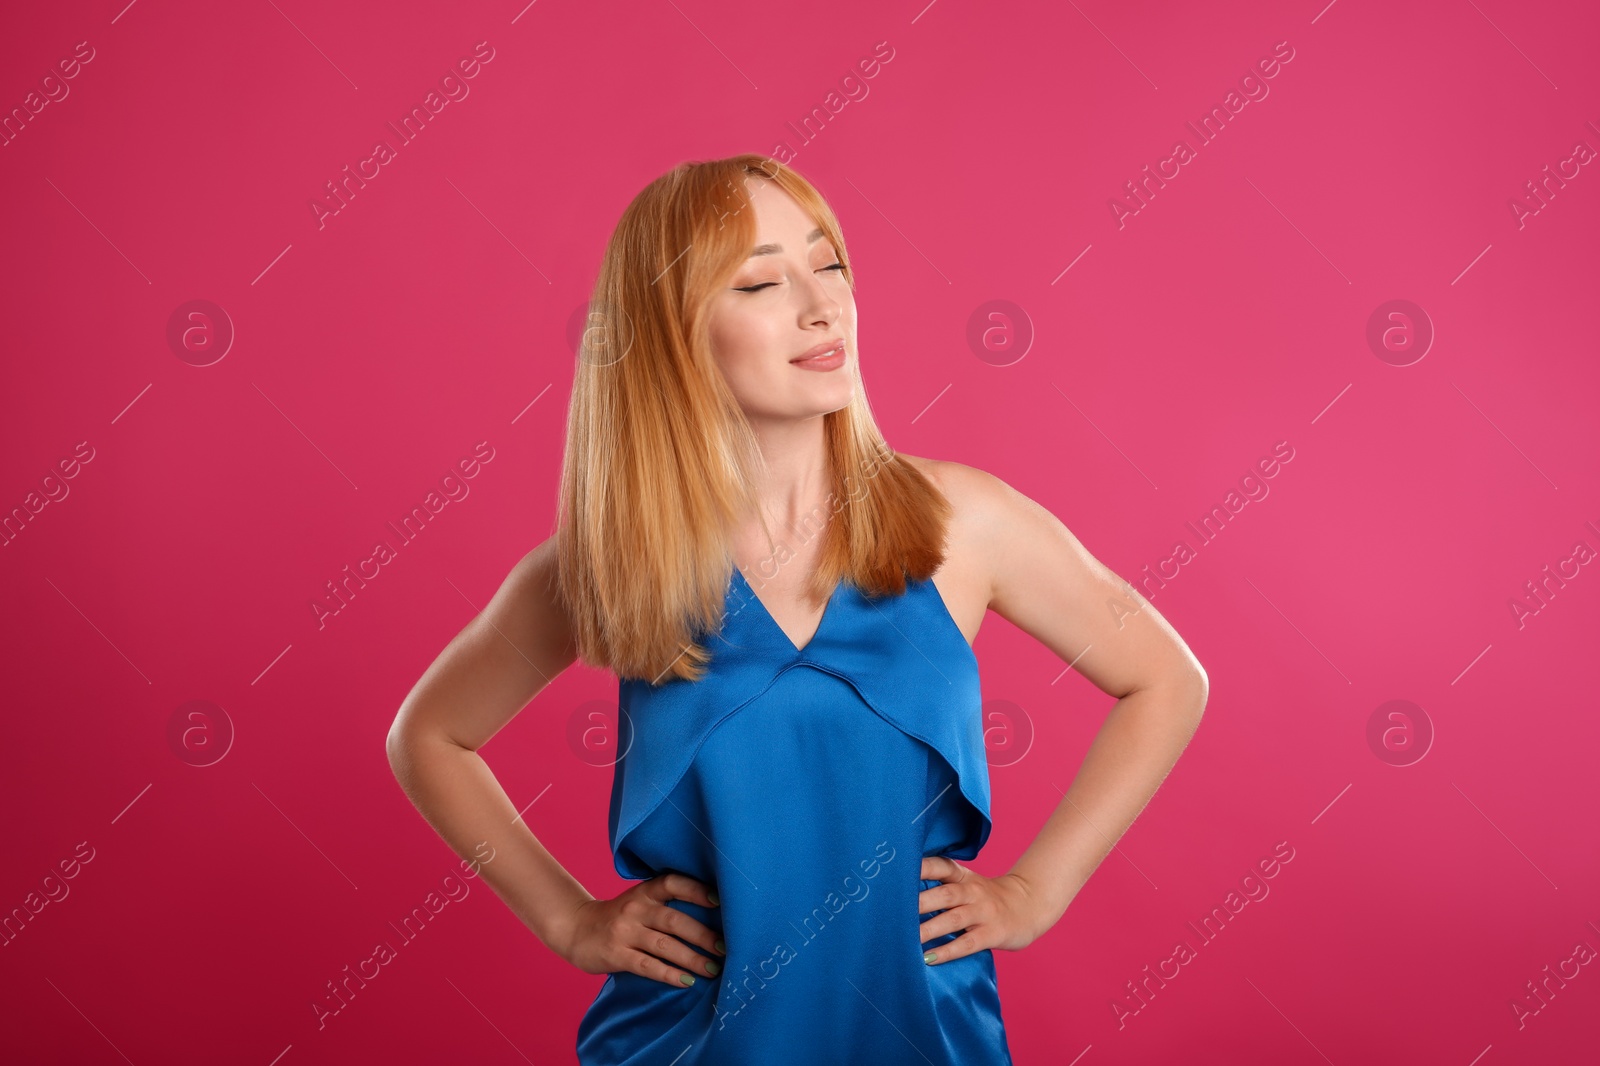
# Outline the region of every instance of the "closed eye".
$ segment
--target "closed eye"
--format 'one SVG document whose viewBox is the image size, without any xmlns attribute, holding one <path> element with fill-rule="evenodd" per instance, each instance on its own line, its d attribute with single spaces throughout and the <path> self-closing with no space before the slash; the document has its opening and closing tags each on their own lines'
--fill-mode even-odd
<svg viewBox="0 0 1600 1066">
<path fill-rule="evenodd" d="M 778 284 L 774 282 L 770 282 L 750 286 L 737 288 L 735 291 L 747 292 L 753 293 Z M 843 262 L 836 262 L 830 266 L 820 269 L 825 270 L 843 272 L 845 268 Z"/>
</svg>

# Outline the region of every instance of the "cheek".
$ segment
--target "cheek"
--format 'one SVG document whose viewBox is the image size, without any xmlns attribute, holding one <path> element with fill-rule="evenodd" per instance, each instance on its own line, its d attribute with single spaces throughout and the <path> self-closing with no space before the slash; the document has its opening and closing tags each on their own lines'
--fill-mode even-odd
<svg viewBox="0 0 1600 1066">
<path fill-rule="evenodd" d="M 781 372 L 789 368 L 778 365 L 758 351 L 749 351 L 741 358 L 730 359 L 722 365 L 723 374 L 735 396 L 746 406 L 763 406 L 782 392 Z"/>
<path fill-rule="evenodd" d="M 711 337 L 714 360 L 736 397 L 744 401 L 755 400 L 770 389 L 775 371 L 770 346 L 759 322 L 727 315 L 712 328 Z"/>
<path fill-rule="evenodd" d="M 735 316 L 724 316 L 711 330 L 712 353 L 719 366 L 730 379 L 744 375 L 757 360 L 759 342 L 752 334 L 751 323 L 741 321 Z"/>
</svg>

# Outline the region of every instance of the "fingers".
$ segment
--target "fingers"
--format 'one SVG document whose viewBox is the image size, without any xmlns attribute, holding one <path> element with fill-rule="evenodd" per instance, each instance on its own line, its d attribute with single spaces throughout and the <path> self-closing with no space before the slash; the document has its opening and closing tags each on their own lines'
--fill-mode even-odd
<svg viewBox="0 0 1600 1066">
<path fill-rule="evenodd" d="M 719 934 L 682 911 L 667 904 L 673 898 L 713 907 L 711 891 L 701 882 L 682 874 L 668 873 L 643 882 L 634 897 L 623 904 L 622 910 L 626 923 L 622 943 L 621 969 L 677 987 L 689 987 L 695 980 L 715 978 L 721 971 L 720 959 L 706 957 L 693 949 L 692 944 L 716 955 L 726 954 L 717 948 Z"/>
<path fill-rule="evenodd" d="M 972 884 L 944 883 L 920 892 L 918 896 L 919 914 L 938 912 L 920 923 L 920 939 L 922 943 L 965 929 L 979 922 L 985 909 Z M 945 945 L 938 949 L 939 962 L 951 957 Z"/>
<path fill-rule="evenodd" d="M 676 909 L 664 905 L 667 899 L 685 900 L 707 907 L 720 906 L 720 901 L 709 887 L 696 879 L 677 873 L 667 873 L 654 879 L 656 892 L 651 894 L 652 898 L 660 900 L 663 905 L 659 920 L 648 924 L 675 934 L 684 940 L 699 946 L 716 955 L 726 955 L 725 948 L 718 948 L 719 935 L 704 924 Z"/>
<path fill-rule="evenodd" d="M 958 882 L 965 879 L 969 871 L 952 860 L 944 856 L 924 856 L 921 865 L 921 878 Z"/>
<path fill-rule="evenodd" d="M 692 976 L 697 980 L 714 978 L 721 970 L 720 960 L 701 955 L 670 933 L 654 928 L 643 928 L 638 931 L 633 948 L 635 955 L 642 953 L 653 958 L 653 962 L 634 959 L 643 969 L 634 968 L 633 972 L 684 988 L 694 982 L 682 980 L 686 976 Z"/>
<path fill-rule="evenodd" d="M 625 955 L 621 969 L 654 980 L 679 988 L 690 986 L 697 980 L 693 975 L 680 968 L 670 965 L 651 955 L 641 951 L 630 949 Z"/>
<path fill-rule="evenodd" d="M 935 887 L 921 890 L 918 895 L 918 914 L 924 914 L 939 910 L 945 910 L 966 902 L 971 902 L 972 895 L 964 889 L 953 884 L 941 884 Z"/>
<path fill-rule="evenodd" d="M 964 930 L 977 923 L 970 908 L 958 908 L 954 910 L 946 910 L 920 924 L 919 941 L 925 944 L 929 941 L 948 934 Z"/>
<path fill-rule="evenodd" d="M 986 949 L 986 946 L 975 932 L 967 932 L 951 941 L 925 953 L 924 958 L 928 965 L 938 965 L 964 957 Z"/>
<path fill-rule="evenodd" d="M 661 901 L 672 898 L 693 902 L 706 907 L 719 906 L 720 902 L 709 887 L 702 882 L 681 873 L 670 872 L 651 879 L 646 885 L 648 894 L 654 899 Z"/>
<path fill-rule="evenodd" d="M 675 908 L 662 904 L 657 911 L 652 912 L 644 924 L 651 928 L 668 932 L 685 941 L 698 946 L 715 955 L 726 955 L 725 951 L 719 949 L 715 946 L 721 937 L 707 926 Z"/>
</svg>

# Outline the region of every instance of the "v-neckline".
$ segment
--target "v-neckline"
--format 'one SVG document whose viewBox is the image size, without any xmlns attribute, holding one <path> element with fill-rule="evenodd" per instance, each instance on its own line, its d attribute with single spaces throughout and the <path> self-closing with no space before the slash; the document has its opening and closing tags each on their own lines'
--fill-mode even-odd
<svg viewBox="0 0 1600 1066">
<path fill-rule="evenodd" d="M 767 622 L 782 638 L 795 655 L 801 655 L 817 641 L 827 624 L 844 583 L 842 580 L 836 583 L 826 602 L 816 628 L 804 646 L 796 645 L 793 639 L 770 612 L 743 574 L 736 565 L 733 572 L 744 586 L 746 592 Z"/>
</svg>

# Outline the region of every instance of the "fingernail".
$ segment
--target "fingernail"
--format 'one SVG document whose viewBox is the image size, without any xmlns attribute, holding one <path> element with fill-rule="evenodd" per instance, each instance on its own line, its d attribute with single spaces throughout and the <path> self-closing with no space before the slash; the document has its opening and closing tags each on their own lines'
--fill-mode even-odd
<svg viewBox="0 0 1600 1066">
<path fill-rule="evenodd" d="M 706 963 L 706 967 L 710 974 L 714 976 L 720 973 L 721 965 L 715 960 L 708 960 Z"/>
<path fill-rule="evenodd" d="M 923 956 L 925 963 L 931 964 L 937 960 L 937 952 L 933 951 L 928 951 Z"/>
<path fill-rule="evenodd" d="M 685 986 L 690 986 L 695 982 L 695 978 L 689 974 L 685 973 L 680 975 L 680 983 Z"/>
<path fill-rule="evenodd" d="M 727 947 L 723 939 L 717 939 L 714 946 L 721 954 L 726 955 L 727 953 Z"/>
<path fill-rule="evenodd" d="M 720 905 L 720 898 L 715 891 L 711 891 L 707 893 L 711 903 L 714 907 Z"/>
</svg>

